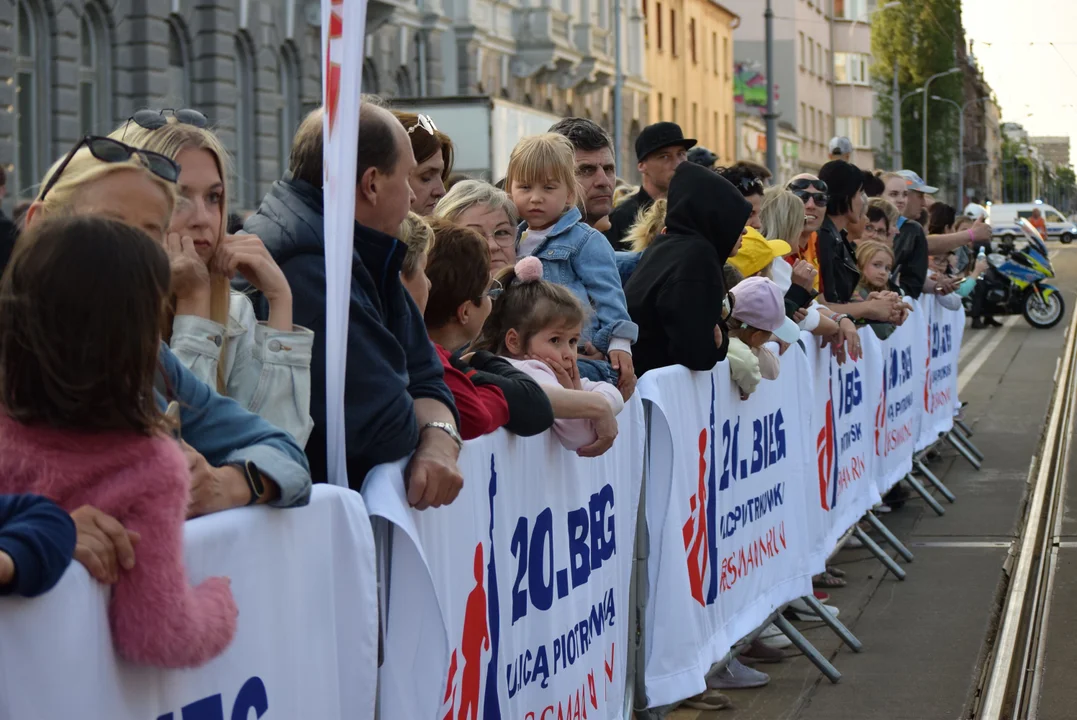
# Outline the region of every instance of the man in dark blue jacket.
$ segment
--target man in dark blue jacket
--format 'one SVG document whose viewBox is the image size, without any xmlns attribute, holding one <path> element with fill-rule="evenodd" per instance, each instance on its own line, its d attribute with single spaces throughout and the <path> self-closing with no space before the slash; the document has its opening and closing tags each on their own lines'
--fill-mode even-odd
<svg viewBox="0 0 1077 720">
<path fill-rule="evenodd" d="M 355 226 L 345 385 L 345 423 L 347 470 L 351 487 L 359 490 L 368 471 L 377 464 L 398 460 L 416 451 L 405 474 L 409 501 L 420 509 L 452 502 L 463 483 L 456 464 L 460 444 L 454 400 L 443 379 L 443 368 L 427 335 L 422 315 L 398 279 L 406 248 L 396 237 L 413 198 L 407 176 L 416 165 L 407 132 L 389 112 L 366 100 L 360 110 Z M 326 481 L 326 278 L 322 180 L 323 174 L 322 110 L 308 115 L 296 133 L 287 177 L 275 183 L 258 210 L 246 223 L 244 229 L 260 237 L 286 276 L 292 289 L 294 322 L 315 332 L 311 370 L 312 388 L 310 413 L 316 424 L 306 447 L 314 481 Z"/>
</svg>

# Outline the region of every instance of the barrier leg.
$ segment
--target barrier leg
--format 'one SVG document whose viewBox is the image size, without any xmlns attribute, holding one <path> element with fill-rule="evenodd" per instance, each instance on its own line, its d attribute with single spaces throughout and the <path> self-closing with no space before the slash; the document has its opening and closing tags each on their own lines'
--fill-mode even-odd
<svg viewBox="0 0 1077 720">
<path fill-rule="evenodd" d="M 903 478 L 913 489 L 936 513 L 937 515 L 941 516 L 945 514 L 945 509 L 939 504 L 913 475 L 910 473 Z M 916 463 L 922 467 L 922 463 L 918 462 Z"/>
<path fill-rule="evenodd" d="M 959 427 L 965 437 L 970 437 L 974 434 L 970 427 L 962 420 L 955 418 L 954 423 L 957 427 Z"/>
<path fill-rule="evenodd" d="M 911 552 L 872 512 L 865 514 L 865 518 L 883 537 L 907 562 L 914 562 L 914 556 Z"/>
<path fill-rule="evenodd" d="M 862 530 L 858 526 L 854 526 L 853 533 L 864 545 L 898 580 L 904 581 L 906 578 L 906 572 L 872 539 Z"/>
<path fill-rule="evenodd" d="M 970 435 L 967 431 L 967 426 L 955 419 L 952 431 L 957 438 L 967 447 L 978 460 L 983 461 L 984 457 L 983 453 L 971 442 Z"/>
<path fill-rule="evenodd" d="M 957 435 L 952 430 L 946 434 L 945 438 L 976 470 L 980 470 L 982 457 L 978 459 L 974 456 L 964 444 L 959 440 Z"/>
<path fill-rule="evenodd" d="M 802 600 L 809 608 L 818 615 L 823 622 L 841 639 L 843 643 L 853 651 L 859 653 L 863 648 L 862 644 L 851 631 L 824 607 L 822 603 L 813 595 L 803 596 Z"/>
<path fill-rule="evenodd" d="M 841 673 L 783 616 L 779 614 L 774 620 L 775 624 L 804 655 L 811 662 L 835 685 L 841 678 Z"/>
<path fill-rule="evenodd" d="M 641 709 L 635 712 L 635 717 L 642 718 L 650 716 L 640 714 L 647 705 L 645 673 L 645 623 L 648 588 L 648 571 L 649 539 L 646 518 L 646 469 L 645 469 L 636 521 L 636 538 L 633 570 L 630 585 L 630 594 L 634 615 L 634 624 L 630 625 L 630 634 L 629 641 L 633 647 L 633 651 L 629 653 L 629 666 L 626 678 L 625 699 L 623 706 L 626 720 L 633 720 L 635 706 Z M 649 449 L 645 453 L 644 468 L 647 468 Z M 650 407 L 648 403 L 647 408 L 649 414 Z"/>
<path fill-rule="evenodd" d="M 922 474 L 928 481 L 936 489 L 952 504 L 957 500 L 954 495 L 942 482 L 934 473 L 929 470 L 923 462 L 918 459 L 914 461 L 914 468 Z"/>
</svg>

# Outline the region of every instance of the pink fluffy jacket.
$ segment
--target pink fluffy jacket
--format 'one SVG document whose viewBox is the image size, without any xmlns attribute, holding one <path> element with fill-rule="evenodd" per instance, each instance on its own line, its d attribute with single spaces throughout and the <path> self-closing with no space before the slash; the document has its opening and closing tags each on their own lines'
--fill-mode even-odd
<svg viewBox="0 0 1077 720">
<path fill-rule="evenodd" d="M 235 635 L 238 612 L 227 577 L 213 577 L 192 588 L 187 579 L 183 562 L 183 532 L 190 482 L 187 461 L 175 440 L 165 436 L 148 437 L 129 432 L 86 433 L 23 425 L 0 412 L 0 493 L 35 493 L 47 496 L 69 512 L 90 504 L 142 536 L 135 548 L 136 565 L 130 570 L 120 570 L 120 580 L 113 586 L 109 614 L 114 643 L 120 655 L 133 662 L 173 668 L 201 665 L 223 652 Z"/>
</svg>

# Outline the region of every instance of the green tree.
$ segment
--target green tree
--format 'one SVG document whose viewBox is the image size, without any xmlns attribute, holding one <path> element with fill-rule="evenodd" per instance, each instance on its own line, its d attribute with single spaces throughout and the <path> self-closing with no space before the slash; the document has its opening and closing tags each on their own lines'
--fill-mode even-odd
<svg viewBox="0 0 1077 720">
<path fill-rule="evenodd" d="M 897 64 L 900 95 L 905 94 L 923 86 L 926 79 L 935 74 L 959 66 L 956 48 L 963 47 L 964 33 L 961 23 L 961 0 L 902 0 L 900 5 L 879 11 L 873 18 L 872 39 L 874 62 L 872 69 L 873 79 L 879 98 L 879 118 L 887 130 L 887 149 L 894 147 L 891 135 L 893 67 Z M 928 134 L 929 164 L 927 182 L 934 184 L 950 181 L 953 160 L 958 150 L 958 112 L 951 104 L 928 100 Z M 905 102 L 901 108 L 903 165 L 923 174 L 922 159 L 923 139 L 922 120 L 923 96 L 918 94 Z M 956 73 L 933 80 L 929 93 L 963 104 L 963 75 Z"/>
</svg>

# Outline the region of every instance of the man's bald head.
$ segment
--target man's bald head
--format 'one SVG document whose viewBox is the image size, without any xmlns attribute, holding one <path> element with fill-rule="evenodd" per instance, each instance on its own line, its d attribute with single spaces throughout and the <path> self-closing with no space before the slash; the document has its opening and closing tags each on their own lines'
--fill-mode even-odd
<svg viewBox="0 0 1077 720">
<path fill-rule="evenodd" d="M 399 135 L 407 133 L 392 113 L 383 107 L 383 102 L 377 96 L 363 95 L 359 115 L 361 129 L 359 133 L 357 179 L 361 178 L 366 170 L 373 167 L 384 173 L 390 173 L 400 159 Z M 295 179 L 306 181 L 315 187 L 321 187 L 323 178 L 323 134 L 324 108 L 318 108 L 310 113 L 302 122 L 295 135 L 290 156 L 289 169 Z"/>
<path fill-rule="evenodd" d="M 802 173 L 795 176 L 790 179 L 790 183 L 797 180 L 802 180 L 817 181 L 818 177 L 809 173 Z"/>
<path fill-rule="evenodd" d="M 825 217 L 827 202 L 817 202 L 814 197 L 820 193 L 826 193 L 823 189 L 825 185 L 817 176 L 809 173 L 802 173 L 791 178 L 787 186 L 801 199 L 805 206 L 805 224 L 802 236 L 802 245 L 807 237 L 819 229 Z M 793 183 L 805 186 L 797 189 L 792 188 Z"/>
</svg>

